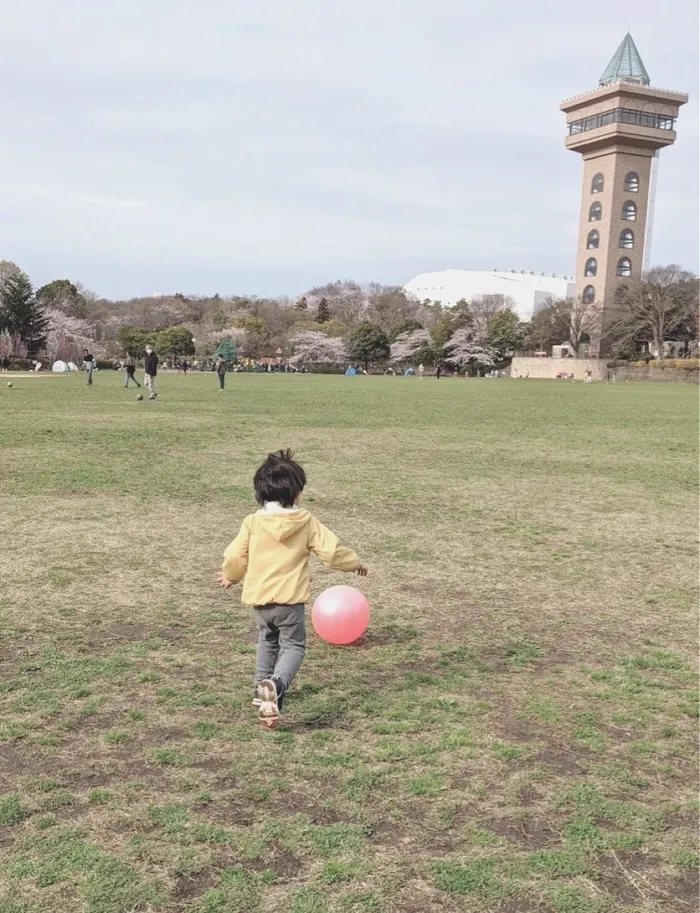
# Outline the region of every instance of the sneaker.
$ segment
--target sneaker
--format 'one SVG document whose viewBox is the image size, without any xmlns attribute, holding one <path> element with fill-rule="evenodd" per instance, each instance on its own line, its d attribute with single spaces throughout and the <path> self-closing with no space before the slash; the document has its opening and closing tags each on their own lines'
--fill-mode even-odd
<svg viewBox="0 0 700 913">
<path fill-rule="evenodd" d="M 276 682 L 272 679 L 267 679 L 258 684 L 257 692 L 260 703 L 258 715 L 261 727 L 268 730 L 275 730 L 278 726 L 281 718 L 278 701 L 278 692 Z"/>
</svg>

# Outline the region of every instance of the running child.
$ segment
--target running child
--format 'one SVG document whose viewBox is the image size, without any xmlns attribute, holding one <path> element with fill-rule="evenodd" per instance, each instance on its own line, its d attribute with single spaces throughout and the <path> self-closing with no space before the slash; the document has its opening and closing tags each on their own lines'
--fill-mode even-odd
<svg viewBox="0 0 700 913">
<path fill-rule="evenodd" d="M 255 705 L 259 707 L 259 720 L 264 729 L 277 729 L 284 697 L 299 671 L 306 650 L 305 607 L 309 600 L 309 557 L 313 552 L 327 567 L 366 576 L 368 571 L 351 549 L 340 545 L 337 537 L 299 504 L 306 480 L 304 469 L 294 460 L 290 449 L 269 454 L 254 476 L 255 497 L 260 506 L 259 510 L 245 518 L 237 536 L 225 551 L 223 565 L 217 577 L 220 586 L 226 590 L 243 579 L 242 601 L 253 608 L 259 633 L 254 677 Z"/>
</svg>

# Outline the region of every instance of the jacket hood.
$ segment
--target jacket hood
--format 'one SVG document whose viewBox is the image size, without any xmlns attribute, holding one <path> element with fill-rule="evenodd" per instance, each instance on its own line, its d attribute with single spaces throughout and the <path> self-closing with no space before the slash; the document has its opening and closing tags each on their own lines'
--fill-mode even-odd
<svg viewBox="0 0 700 913">
<path fill-rule="evenodd" d="M 263 530 L 276 540 L 282 542 L 298 532 L 310 522 L 311 514 L 306 510 L 301 508 L 293 512 L 267 514 L 259 511 L 254 515 L 256 527 Z"/>
</svg>

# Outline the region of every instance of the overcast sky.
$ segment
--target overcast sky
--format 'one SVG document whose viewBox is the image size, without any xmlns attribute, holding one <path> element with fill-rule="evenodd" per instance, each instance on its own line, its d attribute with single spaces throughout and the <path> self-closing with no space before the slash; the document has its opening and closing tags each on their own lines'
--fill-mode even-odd
<svg viewBox="0 0 700 913">
<path fill-rule="evenodd" d="M 661 152 L 652 260 L 698 267 L 698 198 L 697 13 L 695 0 L 589 0 L 583 4 L 506 0 L 478 4 L 457 0 L 197 0 L 5 0 L 0 35 L 0 97 L 4 114 L 0 147 L 0 258 L 16 259 L 38 285 L 55 278 L 71 278 L 108 297 L 175 292 L 295 294 L 312 285 L 344 277 L 402 284 L 421 271 L 444 268 L 514 268 L 569 273 L 574 269 L 581 159 L 564 149 L 565 117 L 557 108 L 562 99 L 592 89 L 629 27 L 655 85 L 694 93 L 680 113 L 677 145 Z"/>
</svg>

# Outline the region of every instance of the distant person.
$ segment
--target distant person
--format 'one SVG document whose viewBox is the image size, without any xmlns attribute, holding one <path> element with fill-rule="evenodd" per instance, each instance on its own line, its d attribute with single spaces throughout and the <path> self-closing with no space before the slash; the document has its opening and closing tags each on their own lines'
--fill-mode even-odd
<svg viewBox="0 0 700 913">
<path fill-rule="evenodd" d="M 141 385 L 136 378 L 135 373 L 136 362 L 134 356 L 127 350 L 125 361 L 125 374 L 124 387 L 127 388 L 130 380 L 134 382 L 139 389 Z"/>
<path fill-rule="evenodd" d="M 146 347 L 144 383 L 149 391 L 149 399 L 153 400 L 157 397 L 157 393 L 155 389 L 155 380 L 157 375 L 158 361 L 157 356 L 150 345 Z"/>
<path fill-rule="evenodd" d="M 182 370 L 185 376 L 187 375 L 188 370 L 190 366 L 186 360 L 185 359 L 182 363 Z"/>
<path fill-rule="evenodd" d="M 436 378 L 439 380 L 441 376 L 442 373 L 440 365 L 437 365 L 435 373 Z"/>
<path fill-rule="evenodd" d="M 425 373 L 425 369 L 424 364 L 420 363 L 418 371 L 419 378 L 423 378 Z"/>
<path fill-rule="evenodd" d="M 86 385 L 92 385 L 93 383 L 92 377 L 95 365 L 93 356 L 88 349 L 84 349 L 83 360 L 83 366 L 86 373 Z"/>
<path fill-rule="evenodd" d="M 10 363 L 9 358 L 6 354 L 0 361 L 0 366 L 3 373 L 8 373 Z"/>
<path fill-rule="evenodd" d="M 227 372 L 227 365 L 225 360 L 221 356 L 217 357 L 215 368 L 219 384 L 219 391 L 222 392 L 225 386 L 225 376 Z"/>
</svg>

